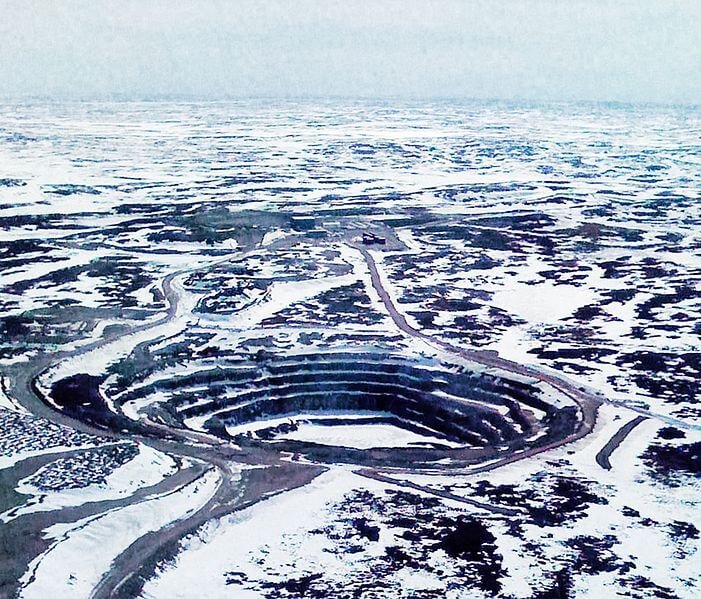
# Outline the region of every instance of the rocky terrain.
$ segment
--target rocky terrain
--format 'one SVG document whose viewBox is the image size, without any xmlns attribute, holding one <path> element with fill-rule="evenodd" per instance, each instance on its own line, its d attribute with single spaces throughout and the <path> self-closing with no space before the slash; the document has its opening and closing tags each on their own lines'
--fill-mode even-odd
<svg viewBox="0 0 701 599">
<path fill-rule="evenodd" d="M 695 109 L 573 104 L 552 106 L 446 102 L 387 104 L 288 101 L 204 103 L 32 103 L 0 107 L 0 595 L 22 597 L 483 597 L 530 598 L 609 596 L 695 598 L 701 590 L 701 415 L 699 404 L 701 384 L 701 114 Z"/>
</svg>

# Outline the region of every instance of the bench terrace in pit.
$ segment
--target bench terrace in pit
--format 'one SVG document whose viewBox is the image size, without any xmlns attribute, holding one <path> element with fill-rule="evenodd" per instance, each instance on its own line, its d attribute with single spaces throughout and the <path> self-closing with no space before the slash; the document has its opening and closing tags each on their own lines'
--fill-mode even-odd
<svg viewBox="0 0 701 599">
<path fill-rule="evenodd" d="M 127 413 L 140 409 L 152 419 L 175 420 L 169 423 L 234 439 L 240 445 L 269 445 L 281 451 L 291 451 L 322 461 L 370 463 L 380 460 L 384 465 L 429 464 L 449 457 L 452 465 L 474 463 L 516 450 L 550 443 L 573 433 L 579 427 L 580 415 L 575 404 L 564 405 L 562 397 L 556 400 L 534 384 L 483 372 L 476 372 L 430 359 L 412 359 L 375 351 L 280 355 L 268 354 L 251 359 L 231 359 L 214 363 L 207 360 L 189 366 L 197 369 L 186 375 L 160 378 L 157 372 L 144 382 L 121 393 L 118 402 Z M 428 438 L 421 446 L 385 448 L 362 451 L 345 447 L 329 447 L 310 442 L 279 439 L 277 433 L 288 432 L 299 419 L 325 425 L 338 425 L 339 446 L 343 444 L 343 424 L 391 424 Z"/>
</svg>

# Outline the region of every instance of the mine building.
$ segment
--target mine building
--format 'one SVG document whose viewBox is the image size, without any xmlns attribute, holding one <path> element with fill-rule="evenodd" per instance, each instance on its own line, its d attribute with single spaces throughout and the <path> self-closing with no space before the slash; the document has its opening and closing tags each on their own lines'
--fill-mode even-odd
<svg viewBox="0 0 701 599">
<path fill-rule="evenodd" d="M 386 243 L 386 239 L 373 233 L 369 232 L 365 232 L 362 236 L 362 241 L 364 245 L 376 245 L 374 244 L 385 245 Z"/>
<path fill-rule="evenodd" d="M 316 223 L 314 217 L 308 216 L 293 216 L 291 219 L 291 224 L 293 229 L 297 231 L 307 231 L 315 229 Z"/>
</svg>

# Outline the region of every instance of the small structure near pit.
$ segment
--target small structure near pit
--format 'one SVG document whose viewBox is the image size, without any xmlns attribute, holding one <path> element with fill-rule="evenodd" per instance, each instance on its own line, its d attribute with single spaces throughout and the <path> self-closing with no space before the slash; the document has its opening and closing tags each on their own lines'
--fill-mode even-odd
<svg viewBox="0 0 701 599">
<path fill-rule="evenodd" d="M 374 244 L 385 245 L 386 243 L 386 239 L 373 233 L 369 232 L 365 232 L 362 236 L 362 243 L 365 245 L 376 245 Z"/>
<path fill-rule="evenodd" d="M 299 231 L 309 231 L 315 229 L 316 223 L 315 218 L 310 216 L 293 216 L 291 219 L 291 223 L 294 230 Z"/>
</svg>

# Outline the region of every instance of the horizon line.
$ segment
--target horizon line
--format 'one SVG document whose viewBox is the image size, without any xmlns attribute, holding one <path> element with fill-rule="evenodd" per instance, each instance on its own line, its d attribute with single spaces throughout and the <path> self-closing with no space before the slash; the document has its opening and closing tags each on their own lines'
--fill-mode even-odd
<svg viewBox="0 0 701 599">
<path fill-rule="evenodd" d="M 361 95 L 339 94 L 293 94 L 289 95 L 271 94 L 250 94 L 252 95 L 168 93 L 142 94 L 112 92 L 101 94 L 72 95 L 68 94 L 36 94 L 32 93 L 12 94 L 0 94 L 0 103 L 33 102 L 80 103 L 102 102 L 107 103 L 173 102 L 212 103 L 258 101 L 318 101 L 393 102 L 446 102 L 465 103 L 537 105 L 591 105 L 674 108 L 701 108 L 701 102 L 608 99 L 567 99 L 516 97 L 489 97 L 454 95 L 439 96 L 417 95 Z"/>
</svg>

